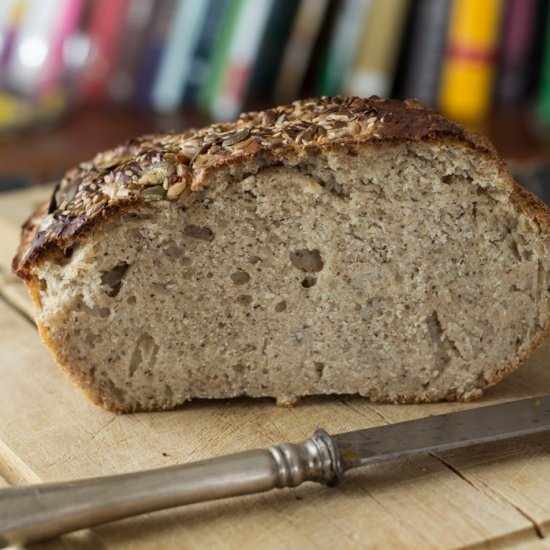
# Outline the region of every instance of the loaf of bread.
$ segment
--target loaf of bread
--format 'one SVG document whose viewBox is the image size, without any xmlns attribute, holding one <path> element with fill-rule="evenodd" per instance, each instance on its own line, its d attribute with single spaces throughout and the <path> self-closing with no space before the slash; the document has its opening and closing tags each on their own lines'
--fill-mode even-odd
<svg viewBox="0 0 550 550">
<path fill-rule="evenodd" d="M 235 396 L 272 396 L 284 404 L 310 394 L 359 394 L 372 400 L 400 403 L 474 399 L 521 364 L 548 332 L 550 312 L 550 217 L 548 208 L 514 182 L 489 142 L 414 102 L 373 98 L 315 98 L 261 112 L 243 114 L 238 121 L 179 134 L 147 135 L 100 155 L 68 172 L 50 200 L 26 222 L 13 268 L 27 285 L 36 305 L 36 320 L 43 339 L 56 360 L 93 401 L 115 412 L 170 409 L 194 398 L 227 398 Z"/>
</svg>

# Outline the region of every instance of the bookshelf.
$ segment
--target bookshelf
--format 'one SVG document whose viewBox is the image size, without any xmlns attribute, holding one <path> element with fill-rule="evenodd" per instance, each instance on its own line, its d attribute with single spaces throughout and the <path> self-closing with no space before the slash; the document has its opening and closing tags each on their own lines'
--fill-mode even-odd
<svg viewBox="0 0 550 550">
<path fill-rule="evenodd" d="M 379 95 L 399 98 L 414 97 L 454 118 L 473 121 L 471 127 L 489 136 L 505 159 L 525 160 L 550 158 L 550 140 L 536 132 L 535 123 L 550 128 L 550 20 L 547 0 L 321 0 L 15 0 L 0 0 L 0 190 L 10 178 L 33 183 L 55 179 L 71 166 L 133 136 L 156 131 L 178 130 L 236 117 L 240 110 L 257 109 L 317 95 Z"/>
</svg>

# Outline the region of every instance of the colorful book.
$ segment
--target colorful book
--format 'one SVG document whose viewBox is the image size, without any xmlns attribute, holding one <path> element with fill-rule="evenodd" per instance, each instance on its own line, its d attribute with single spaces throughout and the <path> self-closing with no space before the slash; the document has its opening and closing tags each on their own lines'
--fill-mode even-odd
<svg viewBox="0 0 550 550">
<path fill-rule="evenodd" d="M 301 0 L 288 42 L 286 46 L 281 65 L 277 78 L 274 95 L 277 103 L 287 103 L 296 99 L 299 95 L 311 57 L 314 46 L 321 29 L 328 5 L 328 0 Z"/>
<path fill-rule="evenodd" d="M 442 74 L 440 97 L 440 107 L 445 114 L 454 119 L 466 122 L 475 122 L 483 119 L 490 107 L 495 68 L 496 49 L 498 44 L 501 14 L 503 5 L 503 0 L 454 0 L 449 27 L 448 39 Z"/>
<path fill-rule="evenodd" d="M 208 5 L 208 0 L 178 0 L 174 17 L 163 53 L 152 93 L 152 104 L 157 111 L 166 112 L 175 110 L 179 105 L 192 65 L 194 50 L 206 18 Z"/>
<path fill-rule="evenodd" d="M 213 118 L 219 120 L 230 120 L 236 117 L 242 109 L 247 92 L 255 60 L 258 54 L 262 36 L 265 31 L 270 13 L 275 0 L 244 0 L 229 47 L 225 64 L 219 82 L 219 87 L 214 97 L 209 111 Z"/>
<path fill-rule="evenodd" d="M 536 98 L 539 90 L 543 63 L 544 62 L 545 48 L 548 23 L 548 17 L 550 17 L 550 3 L 545 0 L 538 0 L 535 20 L 533 42 L 529 63 L 531 69 L 527 85 L 527 93 L 528 99 L 531 104 Z"/>
<path fill-rule="evenodd" d="M 224 12 L 223 21 L 216 38 L 206 76 L 198 95 L 198 103 L 201 108 L 207 112 L 211 112 L 213 107 L 215 98 L 218 92 L 225 74 L 225 68 L 228 61 L 229 49 L 235 33 L 241 12 L 245 4 L 245 0 L 231 0 L 227 8 Z"/>
<path fill-rule="evenodd" d="M 10 61 L 17 35 L 23 21 L 26 5 L 25 0 L 5 0 L 0 3 L 0 84 L 5 85 L 6 73 Z"/>
<path fill-rule="evenodd" d="M 531 62 L 533 53 L 538 4 L 537 0 L 508 0 L 505 10 L 501 44 L 499 50 L 497 75 L 495 87 L 495 99 L 497 103 L 504 105 L 512 105 L 517 104 L 526 98 L 531 78 L 532 68 Z"/>
<path fill-rule="evenodd" d="M 150 23 L 156 4 L 156 0 L 129 1 L 126 15 L 124 39 L 119 54 L 119 58 L 115 68 L 113 76 L 109 85 L 109 91 L 112 98 L 116 101 L 122 102 L 127 101 L 134 97 L 136 81 L 142 61 L 141 55 L 145 48 Z"/>
<path fill-rule="evenodd" d="M 536 109 L 537 123 L 546 129 L 550 126 L 550 11 L 549 9 L 546 19 L 546 29 L 544 42 L 543 61 L 541 71 L 538 94 L 536 105 Z"/>
<path fill-rule="evenodd" d="M 401 38 L 408 7 L 408 0 L 373 0 L 369 11 L 356 58 L 345 86 L 346 94 L 366 97 L 372 95 L 386 96 L 390 93 L 395 71 Z"/>
<path fill-rule="evenodd" d="M 0 85 L 3 87 L 0 90 L 0 131 L 15 127 L 30 118 L 30 108 L 27 101 L 21 100 L 17 98 L 7 90 L 7 72 L 9 68 L 9 64 L 13 53 L 17 35 L 21 27 L 25 14 L 26 2 L 23 0 L 6 0 L 0 3 Z"/>
<path fill-rule="evenodd" d="M 357 51 L 362 31 L 365 25 L 372 0 L 343 0 L 340 4 L 325 56 L 322 63 L 317 89 L 317 95 L 331 96 L 340 93 L 349 72 Z"/>
<path fill-rule="evenodd" d="M 407 57 L 404 69 L 405 73 L 403 82 L 402 95 L 405 97 L 418 99 L 425 104 L 432 107 L 436 105 L 437 101 L 442 63 L 445 47 L 451 4 L 451 0 L 416 0 L 412 16 L 410 42 L 407 46 Z"/>
<path fill-rule="evenodd" d="M 196 102 L 200 90 L 207 80 L 209 64 L 213 53 L 214 45 L 225 16 L 225 11 L 229 5 L 229 0 L 208 0 L 208 6 L 203 25 L 198 38 L 195 44 L 190 67 L 182 98 L 182 103 L 191 104 Z"/>
<path fill-rule="evenodd" d="M 39 84 L 40 88 L 39 94 L 50 95 L 56 93 L 61 93 L 65 68 L 64 49 L 70 38 L 76 31 L 82 12 L 84 0 L 62 0 L 60 6 L 58 16 L 50 42 L 50 47 L 48 57 L 41 75 Z"/>
<path fill-rule="evenodd" d="M 139 62 L 140 66 L 134 86 L 134 102 L 143 107 L 149 107 L 150 103 L 153 86 L 160 66 L 163 50 L 166 45 L 166 38 L 168 34 L 175 11 L 176 4 L 176 0 L 163 0 L 162 2 L 156 3 L 152 18 L 149 23 L 146 33 L 147 38 Z"/>
<path fill-rule="evenodd" d="M 11 90 L 19 94 L 30 97 L 36 95 L 39 80 L 48 58 L 52 38 L 60 8 L 62 7 L 62 0 L 38 0 L 27 4 L 24 14 L 13 45 L 13 51 L 8 63 L 6 79 Z"/>
<path fill-rule="evenodd" d="M 297 13 L 298 2 L 294 1 L 273 2 L 265 31 L 263 34 L 249 84 L 245 104 L 268 98 L 272 96 L 276 77 L 280 68 L 285 46 L 289 39 L 293 21 Z"/>
<path fill-rule="evenodd" d="M 77 96 L 80 92 L 81 82 L 80 80 L 86 69 L 91 56 L 91 42 L 89 34 L 90 26 L 94 7 L 91 2 L 85 0 L 82 4 L 80 14 L 77 20 L 74 30 L 70 36 L 67 36 L 63 47 L 62 59 L 63 57 L 63 88 L 66 94 L 72 96 Z"/>
<path fill-rule="evenodd" d="M 89 30 L 91 53 L 89 61 L 82 78 L 81 91 L 84 96 L 96 98 L 101 98 L 108 94 L 108 84 L 114 73 L 122 41 L 125 35 L 123 26 L 125 22 L 128 0 L 96 0 L 93 4 L 94 9 L 92 13 Z"/>
</svg>

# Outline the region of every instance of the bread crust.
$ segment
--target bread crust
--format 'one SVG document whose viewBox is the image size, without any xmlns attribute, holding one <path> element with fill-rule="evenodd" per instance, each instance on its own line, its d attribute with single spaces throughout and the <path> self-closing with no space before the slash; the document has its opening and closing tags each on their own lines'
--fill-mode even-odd
<svg viewBox="0 0 550 550">
<path fill-rule="evenodd" d="M 145 201 L 163 199 L 176 200 L 185 190 L 193 192 L 201 190 L 216 172 L 241 166 L 245 175 L 261 167 L 275 165 L 282 159 L 299 161 L 305 156 L 336 148 L 353 148 L 364 143 L 377 144 L 428 141 L 454 141 L 496 162 L 511 186 L 511 198 L 520 210 L 527 212 L 542 227 L 550 227 L 550 209 L 514 182 L 493 147 L 484 137 L 468 132 L 461 126 L 424 107 L 416 101 L 387 100 L 373 97 L 367 99 L 357 98 L 324 97 L 294 102 L 290 105 L 259 112 L 243 113 L 237 121 L 225 124 L 215 124 L 199 130 L 176 134 L 150 135 L 131 140 L 115 149 L 105 152 L 69 171 L 54 191 L 48 204 L 41 205 L 23 226 L 20 246 L 13 261 L 13 271 L 24 280 L 31 280 L 35 266 L 51 255 L 68 252 L 75 243 L 83 241 L 92 229 L 124 211 L 139 208 Z"/>
</svg>

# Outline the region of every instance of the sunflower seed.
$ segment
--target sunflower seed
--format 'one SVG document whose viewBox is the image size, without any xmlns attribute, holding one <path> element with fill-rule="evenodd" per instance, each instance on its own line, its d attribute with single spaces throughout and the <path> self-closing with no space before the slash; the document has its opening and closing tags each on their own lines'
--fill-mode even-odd
<svg viewBox="0 0 550 550">
<path fill-rule="evenodd" d="M 176 173 L 176 165 L 168 161 L 164 161 L 152 165 L 144 170 L 137 183 L 141 185 L 152 185 L 161 184 L 166 179 Z"/>
<path fill-rule="evenodd" d="M 172 200 L 176 199 L 185 190 L 186 186 L 186 182 L 180 181 L 169 187 L 166 196 L 167 199 Z"/>
<path fill-rule="evenodd" d="M 223 143 L 224 146 L 231 146 L 238 143 L 242 141 L 248 137 L 250 133 L 250 128 L 244 128 L 239 130 L 229 137 L 224 140 Z"/>
</svg>

